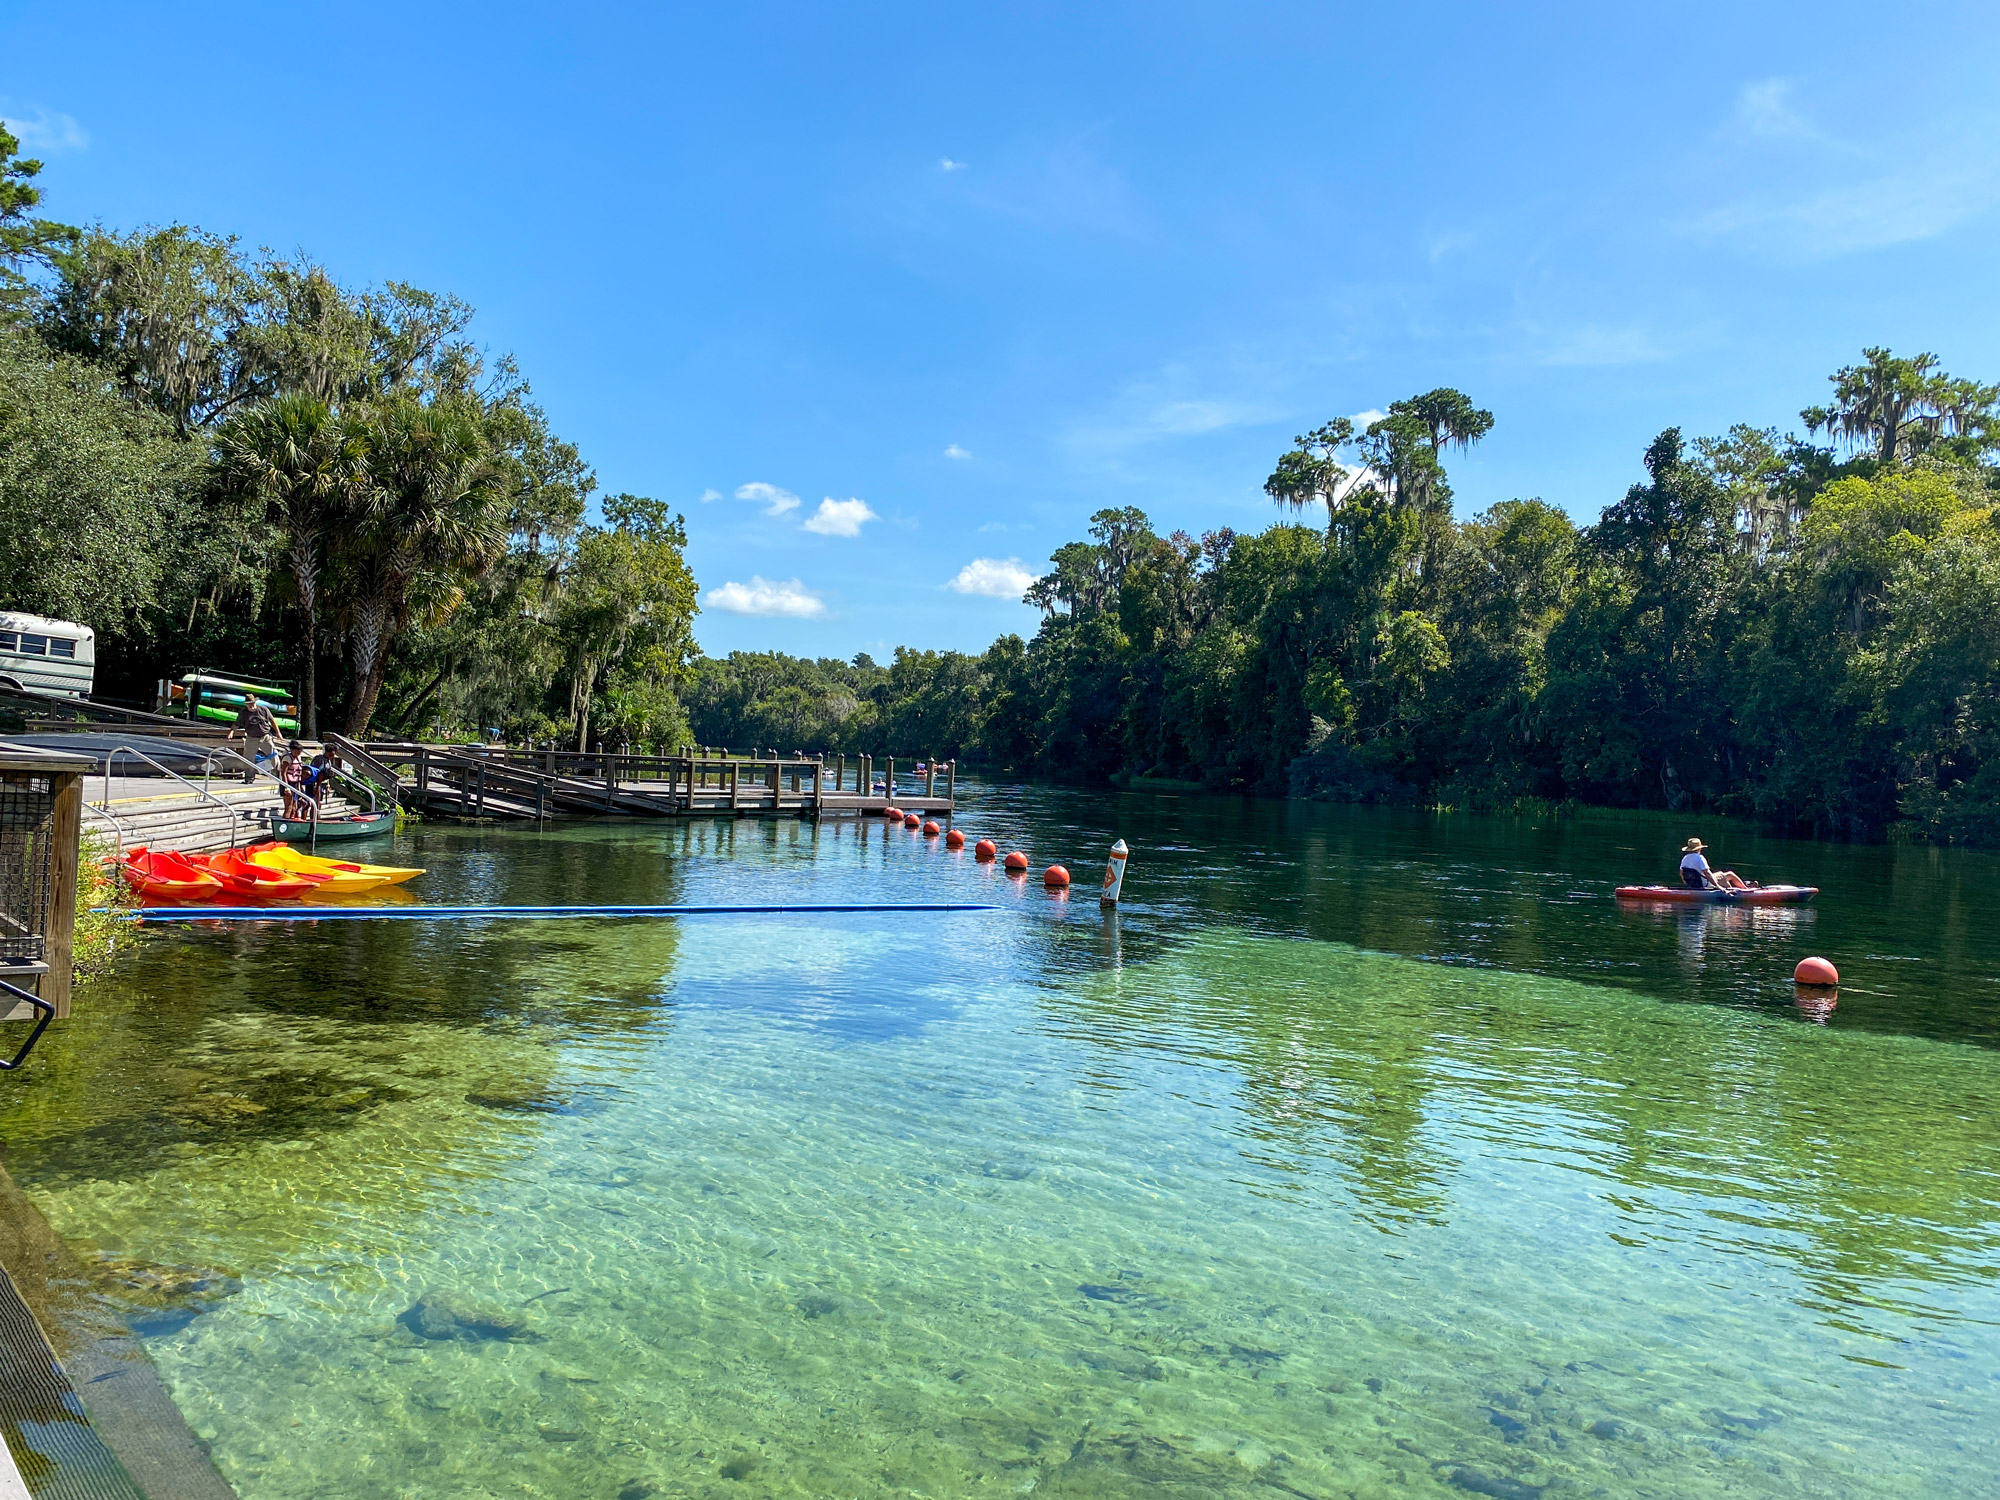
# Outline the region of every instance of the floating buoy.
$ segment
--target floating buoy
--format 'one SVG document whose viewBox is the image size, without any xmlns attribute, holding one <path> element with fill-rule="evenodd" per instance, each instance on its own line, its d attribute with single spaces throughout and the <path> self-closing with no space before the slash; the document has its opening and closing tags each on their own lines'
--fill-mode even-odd
<svg viewBox="0 0 2000 1500">
<path fill-rule="evenodd" d="M 1020 851 L 1011 851 L 1004 859 L 1004 867 L 1008 872 L 1021 873 L 1026 871 L 1028 867 L 1028 859 L 1025 853 Z"/>
<path fill-rule="evenodd" d="M 925 820 L 922 825 L 922 831 L 925 837 L 936 837 L 941 833 L 940 825 L 934 820 Z"/>
<path fill-rule="evenodd" d="M 903 824 L 906 829 L 918 829 L 921 821 L 915 813 L 905 813 Z"/>
<path fill-rule="evenodd" d="M 1801 960 L 1795 968 L 1794 977 L 1796 984 L 1814 987 L 1833 987 L 1839 984 L 1838 970 L 1828 959 L 1814 956 Z"/>
<path fill-rule="evenodd" d="M 964 846 L 965 840 L 964 834 L 959 830 L 954 828 L 945 834 L 945 843 L 948 848 L 955 849 L 960 849 Z"/>
<path fill-rule="evenodd" d="M 998 854 L 997 845 L 990 839 L 980 839 L 975 846 L 975 855 L 977 860 L 981 862 L 990 862 L 996 859 Z"/>
<path fill-rule="evenodd" d="M 896 821 L 900 821 L 904 815 L 901 810 L 892 806 L 884 808 L 884 817 L 889 820 Z"/>
<path fill-rule="evenodd" d="M 1114 843 L 1109 855 L 1099 904 L 1106 906 L 1115 906 L 1119 901 L 1129 856 L 1128 846 L 1122 838 Z"/>
<path fill-rule="evenodd" d="M 1067 888 L 1071 882 L 1070 874 L 1064 866 L 1058 864 L 1049 866 L 1045 871 L 1043 877 L 1045 886 L 1052 889 Z"/>
</svg>

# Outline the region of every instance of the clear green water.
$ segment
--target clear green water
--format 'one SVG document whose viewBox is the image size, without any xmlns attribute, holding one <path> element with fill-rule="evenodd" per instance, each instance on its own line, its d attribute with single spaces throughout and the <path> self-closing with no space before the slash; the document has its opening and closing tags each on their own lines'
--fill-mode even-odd
<svg viewBox="0 0 2000 1500">
<path fill-rule="evenodd" d="M 545 834 L 427 829 L 399 843 L 436 901 L 994 898 L 993 915 L 242 928 L 161 935 L 0 1096 L 9 1171 L 89 1260 L 227 1273 L 240 1291 L 133 1307 L 168 1387 L 243 1497 L 1049 1495 L 1958 1496 L 1994 1493 L 2000 1457 L 2000 938 L 1978 909 L 1997 862 L 1929 851 L 1828 849 L 1734 837 L 1739 866 L 1829 888 L 1809 913 L 1620 913 L 1606 888 L 1668 867 L 1682 830 L 1642 816 L 1526 821 L 987 789 L 966 824 L 1085 869 L 1120 832 L 1136 845 L 1126 910 L 1054 900 L 895 829 L 778 824 L 567 827 Z M 425 1340 L 397 1319 L 433 1289 L 526 1321 L 516 1339 Z M 1850 982 L 1830 1016 L 1795 1005 L 1789 967 L 1809 950 L 1833 955 Z"/>
</svg>

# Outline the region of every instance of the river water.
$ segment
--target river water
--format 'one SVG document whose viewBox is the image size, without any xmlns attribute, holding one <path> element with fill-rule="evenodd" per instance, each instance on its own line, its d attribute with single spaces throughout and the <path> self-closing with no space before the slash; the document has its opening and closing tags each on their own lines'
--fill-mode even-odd
<svg viewBox="0 0 2000 1500">
<path fill-rule="evenodd" d="M 368 853 L 430 869 L 412 889 L 431 903 L 988 900 L 993 913 L 694 918 L 673 922 L 273 924 L 157 931 L 0 1092 L 7 1168 L 136 1326 L 172 1395 L 244 1500 L 322 1497 L 974 1496 L 1955 1496 L 1993 1493 L 2000 1458 L 2000 927 L 1986 910 L 2000 861 L 1946 850 L 1813 846 L 1646 815 L 1510 818 L 973 786 L 961 825 L 1079 872 L 1068 900 L 880 822 L 556 825 L 545 832 L 422 827 Z M 1612 884 L 1667 877 L 1689 831 L 1750 877 L 1823 886 L 1807 910 L 1620 910 Z M 1838 1006 L 1798 1002 L 1790 968 L 1816 951 L 1843 970 Z M 1114 836 L 1134 847 L 1125 908 L 1099 912 L 1094 876 Z"/>
</svg>

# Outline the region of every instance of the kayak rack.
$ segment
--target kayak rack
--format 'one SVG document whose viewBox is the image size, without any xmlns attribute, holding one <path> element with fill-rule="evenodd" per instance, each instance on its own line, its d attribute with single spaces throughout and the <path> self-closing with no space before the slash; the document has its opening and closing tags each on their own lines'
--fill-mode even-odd
<svg viewBox="0 0 2000 1500">
<path fill-rule="evenodd" d="M 271 921 L 564 919 L 569 918 L 633 919 L 742 914 L 931 913 L 984 912 L 1002 909 L 992 904 L 956 903 L 778 903 L 774 904 L 707 904 L 552 906 L 325 906 L 249 907 L 197 906 L 136 909 L 131 915 L 138 921 L 195 922 L 213 920 Z"/>
</svg>

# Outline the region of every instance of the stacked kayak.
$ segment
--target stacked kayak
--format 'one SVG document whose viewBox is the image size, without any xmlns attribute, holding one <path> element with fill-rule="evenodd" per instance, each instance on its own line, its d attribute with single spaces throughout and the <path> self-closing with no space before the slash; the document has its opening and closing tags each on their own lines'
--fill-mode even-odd
<svg viewBox="0 0 2000 1500">
<path fill-rule="evenodd" d="M 329 860 L 299 851 L 281 843 L 266 843 L 216 854 L 192 855 L 135 847 L 117 864 L 123 878 L 134 893 L 147 900 L 179 903 L 209 901 L 224 896 L 233 902 L 346 896 L 375 891 L 390 892 L 392 888 L 425 872 L 420 868 L 386 866 Z M 406 893 L 394 891 L 396 899 L 408 901 Z"/>
<path fill-rule="evenodd" d="M 174 851 L 153 851 L 140 845 L 128 851 L 118 867 L 127 886 L 143 898 L 180 901 L 209 899 L 222 893 L 225 888 L 215 876 L 194 864 L 186 857 Z"/>
<path fill-rule="evenodd" d="M 220 882 L 224 891 L 237 896 L 284 899 L 295 899 L 316 890 L 322 881 L 320 876 L 273 869 L 253 863 L 241 851 L 232 850 L 219 854 L 189 857 L 190 862 L 207 871 Z"/>
<path fill-rule="evenodd" d="M 282 843 L 264 843 L 250 846 L 248 853 L 250 861 L 265 868 L 321 877 L 319 889 L 330 894 L 353 894 L 383 886 L 397 885 L 424 873 L 423 868 L 395 867 L 329 859 L 300 851 Z"/>
<path fill-rule="evenodd" d="M 1811 901 L 1818 893 L 1818 888 L 1787 885 L 1768 885 L 1739 890 L 1652 885 L 1648 886 L 1623 886 L 1616 888 L 1615 895 L 1621 901 L 1762 906 L 1800 904 Z"/>
</svg>

